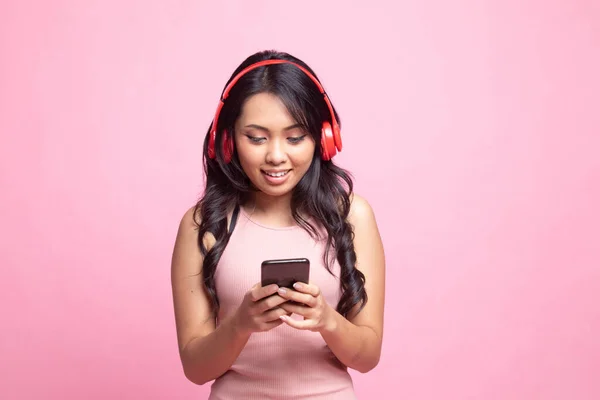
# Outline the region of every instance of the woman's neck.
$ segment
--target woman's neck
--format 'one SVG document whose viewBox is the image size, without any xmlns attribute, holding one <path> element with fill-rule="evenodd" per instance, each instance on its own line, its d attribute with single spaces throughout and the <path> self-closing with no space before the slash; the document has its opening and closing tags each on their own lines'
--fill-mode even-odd
<svg viewBox="0 0 600 400">
<path fill-rule="evenodd" d="M 291 193 L 286 195 L 277 197 L 269 196 L 259 192 L 254 194 L 247 203 L 248 212 L 252 215 L 253 218 L 270 225 L 286 227 L 285 226 L 295 225 L 291 210 Z"/>
</svg>

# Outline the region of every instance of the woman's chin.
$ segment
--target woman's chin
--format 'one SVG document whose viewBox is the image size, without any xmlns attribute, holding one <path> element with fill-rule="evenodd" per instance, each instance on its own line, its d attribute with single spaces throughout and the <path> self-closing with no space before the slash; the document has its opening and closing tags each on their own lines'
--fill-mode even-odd
<svg viewBox="0 0 600 400">
<path fill-rule="evenodd" d="M 267 185 L 263 184 L 258 185 L 254 185 L 263 196 L 276 197 L 280 197 L 290 195 L 293 190 L 295 185 L 289 184 L 282 185 L 276 186 Z"/>
</svg>

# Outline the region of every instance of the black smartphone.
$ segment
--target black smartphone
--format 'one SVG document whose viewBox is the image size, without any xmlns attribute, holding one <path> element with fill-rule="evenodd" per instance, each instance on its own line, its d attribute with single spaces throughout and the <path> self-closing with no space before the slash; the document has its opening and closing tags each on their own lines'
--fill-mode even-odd
<svg viewBox="0 0 600 400">
<path fill-rule="evenodd" d="M 261 267 L 261 285 L 266 286 L 272 284 L 276 284 L 280 287 L 284 287 L 293 288 L 294 283 L 298 282 L 309 283 L 310 261 L 306 258 L 290 258 L 288 259 L 276 259 L 263 261 Z"/>
</svg>

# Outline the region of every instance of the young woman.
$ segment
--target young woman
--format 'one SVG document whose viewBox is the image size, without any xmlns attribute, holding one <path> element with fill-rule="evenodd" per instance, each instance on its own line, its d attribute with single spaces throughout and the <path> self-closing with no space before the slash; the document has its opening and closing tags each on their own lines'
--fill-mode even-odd
<svg viewBox="0 0 600 400">
<path fill-rule="evenodd" d="M 206 189 L 200 201 L 186 212 L 180 223 L 172 257 L 172 285 L 179 352 L 185 376 L 194 383 L 201 385 L 213 380 L 210 399 L 355 399 L 349 368 L 366 373 L 378 364 L 382 348 L 385 268 L 383 246 L 372 209 L 366 200 L 354 193 L 351 176 L 331 160 L 342 148 L 339 117 L 313 71 L 302 61 L 286 53 L 265 51 L 250 56 L 235 71 L 226 86 L 204 143 Z M 289 288 L 261 284 L 261 264 L 265 259 L 306 258 L 310 261 L 310 282 Z"/>
</svg>

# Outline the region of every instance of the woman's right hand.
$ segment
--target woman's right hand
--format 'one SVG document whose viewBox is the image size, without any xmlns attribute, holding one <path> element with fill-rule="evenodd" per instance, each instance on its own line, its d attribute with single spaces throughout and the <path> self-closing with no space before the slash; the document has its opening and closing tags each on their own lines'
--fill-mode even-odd
<svg viewBox="0 0 600 400">
<path fill-rule="evenodd" d="M 233 317 L 234 326 L 239 333 L 247 335 L 256 332 L 264 332 L 274 328 L 284 323 L 279 316 L 290 314 L 278 306 L 288 301 L 277 294 L 278 286 L 274 284 L 263 287 L 258 282 L 246 293 L 240 305 L 236 311 Z"/>
</svg>

